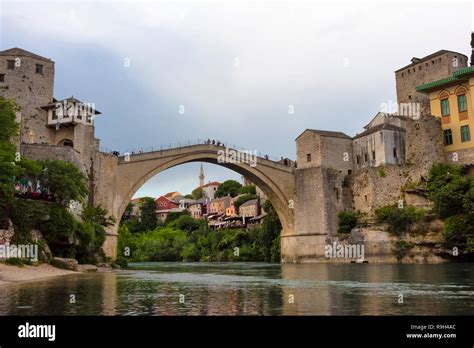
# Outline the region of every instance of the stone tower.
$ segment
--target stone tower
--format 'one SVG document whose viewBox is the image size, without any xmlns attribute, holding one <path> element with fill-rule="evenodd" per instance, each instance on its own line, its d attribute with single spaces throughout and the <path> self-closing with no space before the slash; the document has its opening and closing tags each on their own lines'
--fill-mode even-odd
<svg viewBox="0 0 474 348">
<path fill-rule="evenodd" d="M 20 111 L 17 115 L 17 120 L 20 124 L 20 132 L 17 142 L 17 147 L 22 143 L 34 144 L 50 143 L 51 135 L 51 130 L 46 128 L 47 120 L 47 112 L 40 108 L 53 102 L 54 78 L 55 63 L 50 59 L 37 55 L 19 48 L 14 48 L 3 51 L 0 51 L 0 95 L 8 99 L 14 100 L 20 107 Z"/>
<path fill-rule="evenodd" d="M 200 184 L 199 182 L 199 187 L 202 187 L 204 184 L 205 177 L 204 174 L 203 165 L 201 162 L 200 171 L 199 180 Z"/>
<path fill-rule="evenodd" d="M 19 48 L 13 48 L 0 52 L 0 96 L 13 100 L 19 105 L 20 109 L 17 115 L 17 120 L 20 125 L 19 137 L 15 141 L 18 150 L 21 154 L 34 159 L 38 159 L 54 157 L 72 162 L 86 173 L 90 170 L 95 151 L 98 151 L 98 141 L 94 137 L 93 119 L 99 113 L 94 107 L 81 102 L 73 97 L 58 101 L 54 97 L 54 76 L 55 64 L 52 60 Z"/>
<path fill-rule="evenodd" d="M 457 52 L 445 50 L 441 50 L 422 58 L 413 57 L 410 64 L 395 71 L 396 79 L 397 102 L 400 108 L 400 104 L 405 104 L 420 103 L 420 108 L 421 114 L 430 114 L 430 105 L 428 95 L 416 92 L 416 86 L 448 77 L 454 72 L 462 68 L 467 67 L 468 63 L 468 58 L 463 54 Z"/>
</svg>

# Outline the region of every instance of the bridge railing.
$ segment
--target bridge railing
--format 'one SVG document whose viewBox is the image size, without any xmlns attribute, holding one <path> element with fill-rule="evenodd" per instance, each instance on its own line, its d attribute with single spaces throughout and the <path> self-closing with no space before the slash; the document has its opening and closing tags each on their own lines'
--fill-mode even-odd
<svg viewBox="0 0 474 348">
<path fill-rule="evenodd" d="M 256 151 L 258 157 L 265 158 L 276 162 L 280 161 L 283 157 L 279 157 L 266 154 L 259 151 L 255 149 L 248 148 L 238 145 L 213 139 L 197 139 L 195 140 L 189 140 L 181 142 L 164 144 L 152 146 L 133 148 L 126 149 L 122 151 L 117 150 L 101 146 L 100 151 L 118 156 L 133 155 L 141 154 L 173 149 L 186 147 L 196 145 L 219 145 L 231 149 L 245 151 Z"/>
</svg>

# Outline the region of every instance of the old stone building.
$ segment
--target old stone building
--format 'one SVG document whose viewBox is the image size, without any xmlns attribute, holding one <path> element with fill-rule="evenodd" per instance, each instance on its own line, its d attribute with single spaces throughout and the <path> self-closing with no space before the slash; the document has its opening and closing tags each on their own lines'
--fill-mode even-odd
<svg viewBox="0 0 474 348">
<path fill-rule="evenodd" d="M 468 63 L 468 58 L 461 53 L 447 50 L 442 50 L 421 58 L 412 57 L 411 63 L 395 71 L 397 99 L 398 105 L 403 104 L 420 103 L 421 114 L 430 114 L 430 105 L 429 98 L 425 95 L 415 90 L 417 86 L 436 80 L 443 78 L 462 68 L 467 67 Z"/>
<path fill-rule="evenodd" d="M 395 115 L 391 115 L 382 113 L 378 113 L 369 124 L 364 127 L 365 131 L 355 136 L 353 142 L 353 149 L 354 169 L 359 169 L 367 167 L 376 167 L 387 164 L 394 164 L 398 165 L 404 163 L 405 159 L 405 151 L 406 133 L 405 128 L 406 118 Z"/>
<path fill-rule="evenodd" d="M 353 166 L 350 159 L 352 152 L 352 141 L 351 137 L 341 132 L 336 132 L 312 129 L 307 129 L 296 138 L 296 151 L 298 168 L 307 168 L 324 165 L 325 167 L 332 168 L 342 171 L 346 174 L 353 170 Z"/>
<path fill-rule="evenodd" d="M 239 210 L 239 216 L 242 217 L 249 218 L 253 218 L 259 215 L 260 215 L 260 204 L 259 199 L 254 199 L 246 202 L 240 205 Z"/>
</svg>

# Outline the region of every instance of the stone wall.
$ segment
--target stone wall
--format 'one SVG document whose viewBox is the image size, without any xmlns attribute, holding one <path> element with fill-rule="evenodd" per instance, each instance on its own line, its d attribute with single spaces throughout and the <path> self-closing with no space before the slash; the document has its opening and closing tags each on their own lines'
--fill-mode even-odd
<svg viewBox="0 0 474 348">
<path fill-rule="evenodd" d="M 353 148 L 352 139 L 350 138 L 333 137 L 321 136 L 321 155 L 320 153 L 321 161 L 321 165 L 327 168 L 330 168 L 339 172 L 345 175 L 353 171 Z"/>
<path fill-rule="evenodd" d="M 42 144 L 21 144 L 21 151 L 22 155 L 30 159 L 36 160 L 40 160 L 53 159 L 61 160 L 72 163 L 78 167 L 83 173 L 87 175 L 87 169 L 81 160 L 80 154 L 75 150 L 71 147 L 65 146 L 59 146 Z"/>
</svg>

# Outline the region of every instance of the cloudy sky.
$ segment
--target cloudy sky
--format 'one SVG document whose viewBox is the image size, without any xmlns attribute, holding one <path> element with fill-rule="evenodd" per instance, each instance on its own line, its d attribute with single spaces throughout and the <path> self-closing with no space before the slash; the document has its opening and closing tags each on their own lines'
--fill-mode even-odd
<svg viewBox="0 0 474 348">
<path fill-rule="evenodd" d="M 335 130 L 354 135 L 380 110 L 381 103 L 396 102 L 394 70 L 409 64 L 413 56 L 422 57 L 441 49 L 455 50 L 470 56 L 470 34 L 472 27 L 472 2 L 434 1 L 385 2 L 257 1 L 232 0 L 220 1 L 16 1 L 0 0 L 0 50 L 18 46 L 56 61 L 55 96 L 59 99 L 73 95 L 85 102 L 93 102 L 102 113 L 96 122 L 96 134 L 105 148 L 123 151 L 210 138 L 235 144 L 273 156 L 295 158 L 295 138 L 306 128 Z M 159 174 L 148 182 L 137 194 L 155 196 L 174 190 L 187 194 L 198 185 L 199 163 L 193 163 L 176 167 Z M 239 174 L 205 163 L 206 180 L 241 179 Z"/>
</svg>

